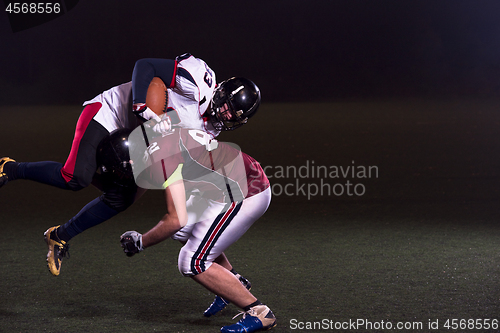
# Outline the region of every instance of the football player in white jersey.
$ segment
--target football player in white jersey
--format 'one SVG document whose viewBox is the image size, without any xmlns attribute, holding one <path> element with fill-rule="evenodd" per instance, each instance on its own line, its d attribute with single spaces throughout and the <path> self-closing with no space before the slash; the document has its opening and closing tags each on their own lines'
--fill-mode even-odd
<svg viewBox="0 0 500 333">
<path fill-rule="evenodd" d="M 172 125 L 179 126 L 187 124 L 191 127 L 206 131 L 215 137 L 223 128 L 223 121 L 218 120 L 215 114 L 217 103 L 212 102 L 212 98 L 221 94 L 216 92 L 215 74 L 203 61 L 190 55 L 183 55 L 174 60 L 156 59 L 138 60 L 132 76 L 132 81 L 112 88 L 100 94 L 93 99 L 84 103 L 84 108 L 78 120 L 70 153 L 64 164 L 52 161 L 32 162 L 17 162 L 9 157 L 0 158 L 0 187 L 16 179 L 26 179 L 68 190 L 77 191 L 94 184 L 102 191 L 102 195 L 85 205 L 79 213 L 63 224 L 49 228 L 43 235 L 48 246 L 47 263 L 50 272 L 56 276 L 60 274 L 61 262 L 68 252 L 69 246 L 68 241 L 85 230 L 106 221 L 129 207 L 141 193 L 134 181 L 123 176 L 119 169 L 111 171 L 102 169 L 97 157 L 101 141 L 113 131 L 123 129 L 133 129 L 146 120 L 154 120 L 153 131 L 163 134 L 168 133 Z M 158 116 L 144 105 L 147 88 L 153 76 L 158 76 L 165 82 L 169 82 L 169 111 L 163 118 Z M 248 79 L 242 92 L 261 100 L 258 88 Z M 241 122 L 245 121 L 257 111 L 258 103 L 248 108 L 243 104 L 244 114 L 241 115 Z M 217 91 L 223 91 L 224 83 L 217 87 Z M 148 81 L 149 74 L 147 68 L 153 71 Z M 232 78 L 229 82 L 240 79 Z"/>
<path fill-rule="evenodd" d="M 173 60 L 167 59 L 140 59 L 135 66 L 133 76 L 133 104 L 134 113 L 138 114 L 147 120 L 152 119 L 160 120 L 153 111 L 146 107 L 146 100 L 147 90 L 153 77 L 160 77 L 167 87 L 167 104 L 165 117 L 173 125 L 185 128 L 200 129 L 216 137 L 221 131 L 215 129 L 205 116 L 217 84 L 215 73 L 204 61 L 189 54 L 185 54 Z"/>
<path fill-rule="evenodd" d="M 231 267 L 217 261 L 229 246 L 238 240 L 267 209 L 271 198 L 270 184 L 260 164 L 231 144 L 216 141 L 206 133 L 198 130 L 182 129 L 175 129 L 168 135 L 161 137 L 142 126 L 132 132 L 128 138 L 131 155 L 121 159 L 131 161 L 136 182 L 140 187 L 164 189 L 167 206 L 167 213 L 157 225 L 143 235 L 135 231 L 125 232 L 121 237 L 121 243 L 125 253 L 130 256 L 171 237 L 184 243 L 178 258 L 178 267 L 182 274 L 193 279 L 228 302 L 232 302 L 244 311 L 244 317 L 236 324 L 223 327 L 220 332 L 252 332 L 273 328 L 277 321 L 269 307 L 263 304 L 241 284 L 240 280 L 231 273 Z M 228 121 L 234 114 L 220 115 Z"/>
</svg>

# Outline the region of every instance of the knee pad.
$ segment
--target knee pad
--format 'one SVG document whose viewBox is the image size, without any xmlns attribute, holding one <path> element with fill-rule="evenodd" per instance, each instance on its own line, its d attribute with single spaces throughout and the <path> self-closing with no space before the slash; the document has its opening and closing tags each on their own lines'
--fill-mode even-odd
<svg viewBox="0 0 500 333">
<path fill-rule="evenodd" d="M 208 269 L 212 264 L 214 262 L 208 260 L 198 253 L 194 251 L 190 250 L 186 245 L 181 248 L 178 259 L 178 265 L 179 271 L 183 276 L 187 277 L 191 277 L 201 273 Z"/>
<path fill-rule="evenodd" d="M 119 212 L 124 211 L 133 204 L 137 190 L 137 187 L 113 186 L 105 189 L 101 197 L 101 200 L 110 207 Z"/>
</svg>

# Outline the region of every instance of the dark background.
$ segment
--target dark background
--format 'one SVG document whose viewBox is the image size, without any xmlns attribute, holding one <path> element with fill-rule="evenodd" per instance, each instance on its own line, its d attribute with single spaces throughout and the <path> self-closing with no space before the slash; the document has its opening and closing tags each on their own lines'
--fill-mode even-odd
<svg viewBox="0 0 500 333">
<path fill-rule="evenodd" d="M 216 71 L 219 81 L 231 76 L 246 76 L 254 80 L 262 90 L 264 102 L 349 100 L 363 98 L 420 97 L 450 97 L 465 96 L 498 97 L 500 90 L 500 0 L 467 1 L 453 0 L 399 1 L 395 0 L 251 1 L 113 1 L 81 0 L 75 7 L 56 19 L 33 28 L 13 33 L 6 12 L 0 13 L 0 104 L 78 104 L 113 86 L 130 80 L 135 61 L 144 57 L 172 58 L 187 51 L 203 59 Z"/>
</svg>

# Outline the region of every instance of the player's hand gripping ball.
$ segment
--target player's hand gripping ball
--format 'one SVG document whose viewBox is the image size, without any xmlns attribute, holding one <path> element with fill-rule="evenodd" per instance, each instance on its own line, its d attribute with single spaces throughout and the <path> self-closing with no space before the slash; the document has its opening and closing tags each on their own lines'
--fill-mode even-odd
<svg viewBox="0 0 500 333">
<path fill-rule="evenodd" d="M 172 127 L 170 117 L 167 115 L 163 115 L 157 123 L 153 127 L 153 131 L 162 135 L 163 136 L 165 136 L 171 133 Z"/>
<path fill-rule="evenodd" d="M 142 234 L 139 233 L 135 231 L 128 231 L 121 235 L 120 240 L 121 246 L 123 249 L 125 254 L 130 257 L 137 253 L 138 253 L 144 250 L 142 242 Z"/>
</svg>

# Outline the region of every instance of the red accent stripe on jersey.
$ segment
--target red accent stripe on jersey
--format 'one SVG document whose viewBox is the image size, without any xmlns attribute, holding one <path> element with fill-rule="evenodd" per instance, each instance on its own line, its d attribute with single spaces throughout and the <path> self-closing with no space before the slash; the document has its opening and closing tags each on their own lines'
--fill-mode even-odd
<svg viewBox="0 0 500 333">
<path fill-rule="evenodd" d="M 163 158 L 161 161 L 161 163 L 163 171 L 164 181 L 166 182 L 168 178 L 167 175 L 166 169 L 165 166 L 165 162 Z"/>
<path fill-rule="evenodd" d="M 175 60 L 174 71 L 171 82 L 170 83 L 168 86 L 168 88 L 173 88 L 175 86 L 177 70 L 178 66 L 178 62 L 179 61 Z"/>
<path fill-rule="evenodd" d="M 237 203 L 233 202 L 230 207 L 218 223 L 210 235 L 202 250 L 199 254 L 195 259 L 195 268 L 198 274 L 202 273 L 203 271 L 201 270 L 200 263 L 205 253 L 212 243 L 217 234 L 224 224 L 233 211 Z"/>
<path fill-rule="evenodd" d="M 70 153 L 62 169 L 61 170 L 61 174 L 67 183 L 73 178 L 74 171 L 76 163 L 76 160 L 81 140 L 90 122 L 100 109 L 102 104 L 98 102 L 87 105 L 85 108 L 84 108 L 77 122 L 75 133 Z"/>
<path fill-rule="evenodd" d="M 213 159 L 212 152 L 210 151 L 208 151 L 210 159 L 211 167 L 212 171 L 216 171 L 215 170 Z"/>
</svg>

